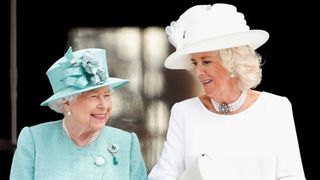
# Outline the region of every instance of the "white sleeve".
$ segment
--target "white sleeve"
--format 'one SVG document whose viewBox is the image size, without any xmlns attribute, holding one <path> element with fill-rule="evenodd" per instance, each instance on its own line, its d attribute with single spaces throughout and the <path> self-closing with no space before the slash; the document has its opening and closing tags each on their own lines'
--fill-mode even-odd
<svg viewBox="0 0 320 180">
<path fill-rule="evenodd" d="M 174 180 L 183 172 L 184 168 L 184 147 L 185 141 L 184 134 L 185 128 L 184 130 L 185 125 L 183 120 L 183 116 L 179 112 L 177 104 L 172 107 L 170 117 L 166 140 L 164 144 L 164 147 L 160 158 L 156 165 L 152 169 L 148 178 L 150 180 Z"/>
<path fill-rule="evenodd" d="M 305 177 L 302 164 L 298 142 L 295 126 L 291 105 L 290 101 L 286 98 L 284 98 L 284 108 L 280 110 L 284 111 L 283 115 L 280 115 L 279 123 L 279 148 L 277 160 L 277 180 L 305 180 Z"/>
</svg>

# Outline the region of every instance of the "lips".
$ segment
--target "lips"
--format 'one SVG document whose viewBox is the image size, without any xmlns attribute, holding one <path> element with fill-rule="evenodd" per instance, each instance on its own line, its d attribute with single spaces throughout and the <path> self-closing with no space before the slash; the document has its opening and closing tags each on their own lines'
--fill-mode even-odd
<svg viewBox="0 0 320 180">
<path fill-rule="evenodd" d="M 105 114 L 92 114 L 90 115 L 96 119 L 101 120 L 105 120 L 106 116 Z"/>
<path fill-rule="evenodd" d="M 214 80 L 208 79 L 210 80 L 200 80 L 200 81 L 202 85 L 206 85 L 212 82 Z"/>
</svg>

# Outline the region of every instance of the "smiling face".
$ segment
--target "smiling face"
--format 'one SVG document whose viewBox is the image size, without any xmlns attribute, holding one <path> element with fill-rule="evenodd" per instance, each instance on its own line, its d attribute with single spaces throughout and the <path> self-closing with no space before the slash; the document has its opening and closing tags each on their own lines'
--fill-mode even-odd
<svg viewBox="0 0 320 180">
<path fill-rule="evenodd" d="M 66 117 L 68 120 L 74 122 L 71 124 L 77 124 L 78 128 L 77 129 L 92 131 L 96 131 L 104 127 L 110 115 L 112 108 L 112 102 L 110 93 L 109 88 L 105 87 L 101 87 L 103 88 L 99 88 L 85 92 L 80 95 L 73 101 L 65 103 L 65 110 L 71 112 L 71 115 Z"/>
<path fill-rule="evenodd" d="M 227 69 L 222 66 L 221 61 L 221 57 L 218 51 L 214 51 L 210 52 L 204 52 L 196 53 L 192 54 L 191 59 L 193 66 L 193 70 L 194 74 L 201 84 L 202 85 L 207 96 L 214 97 L 218 97 L 222 95 L 226 92 L 230 92 L 235 87 L 237 88 L 236 78 L 230 78 L 230 74 Z"/>
</svg>

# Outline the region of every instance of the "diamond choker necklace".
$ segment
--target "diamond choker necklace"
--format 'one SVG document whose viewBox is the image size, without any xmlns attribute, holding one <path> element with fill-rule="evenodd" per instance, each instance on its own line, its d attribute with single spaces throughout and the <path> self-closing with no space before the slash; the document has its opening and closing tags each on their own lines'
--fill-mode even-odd
<svg viewBox="0 0 320 180">
<path fill-rule="evenodd" d="M 220 113 L 227 114 L 227 113 L 235 111 L 241 107 L 245 102 L 247 95 L 247 91 L 242 91 L 242 92 L 239 98 L 234 102 L 230 104 L 228 104 L 222 103 L 222 104 L 215 102 L 211 97 L 211 101 L 216 111 Z"/>
</svg>

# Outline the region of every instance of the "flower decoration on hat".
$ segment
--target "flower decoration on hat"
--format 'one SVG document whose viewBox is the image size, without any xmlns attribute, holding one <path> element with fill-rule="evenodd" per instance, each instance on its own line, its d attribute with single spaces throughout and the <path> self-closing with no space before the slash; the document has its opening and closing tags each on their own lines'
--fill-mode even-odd
<svg viewBox="0 0 320 180">
<path fill-rule="evenodd" d="M 171 44 L 178 50 L 178 49 L 182 48 L 182 43 L 185 36 L 185 33 L 184 28 L 182 24 L 183 24 L 182 22 L 178 20 L 179 21 L 172 21 L 170 24 L 170 26 L 167 26 L 165 29 L 166 34 L 168 35 L 168 39 Z"/>
<path fill-rule="evenodd" d="M 74 56 L 70 47 L 69 49 L 66 53 L 65 56 L 68 61 L 67 63 L 70 63 L 70 67 L 65 70 L 66 77 L 65 77 L 64 81 L 67 85 L 76 87 L 81 89 L 88 85 L 98 85 L 103 83 L 107 80 L 106 72 L 105 68 L 101 67 L 95 55 L 88 50 L 88 51 L 84 52 L 82 56 L 78 57 L 74 57 Z"/>
</svg>

